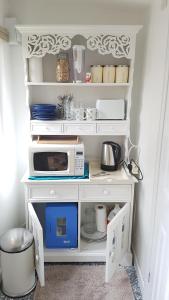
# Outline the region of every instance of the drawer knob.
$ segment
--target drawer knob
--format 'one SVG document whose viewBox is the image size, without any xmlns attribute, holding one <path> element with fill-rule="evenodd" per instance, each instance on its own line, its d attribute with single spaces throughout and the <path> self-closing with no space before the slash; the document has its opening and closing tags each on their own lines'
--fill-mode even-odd
<svg viewBox="0 0 169 300">
<path fill-rule="evenodd" d="M 50 190 L 50 195 L 55 195 L 55 190 Z"/>
<path fill-rule="evenodd" d="M 104 190 L 103 193 L 104 195 L 108 195 L 109 193 L 109 191 L 108 190 Z"/>
</svg>

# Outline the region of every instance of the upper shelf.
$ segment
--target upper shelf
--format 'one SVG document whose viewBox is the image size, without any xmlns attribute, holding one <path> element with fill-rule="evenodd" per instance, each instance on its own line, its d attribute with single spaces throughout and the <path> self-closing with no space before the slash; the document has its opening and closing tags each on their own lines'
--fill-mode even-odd
<svg viewBox="0 0 169 300">
<path fill-rule="evenodd" d="M 64 87 L 68 86 L 75 87 L 129 87 L 130 85 L 130 83 L 66 83 L 50 82 L 25 82 L 25 85 L 28 86 L 55 86 Z"/>
<path fill-rule="evenodd" d="M 82 35 L 86 40 L 86 44 L 88 49 L 92 51 L 97 50 L 99 54 L 105 55 L 110 54 L 116 58 L 120 58 L 124 57 L 130 59 L 134 57 L 135 43 L 136 36 L 137 32 L 141 29 L 141 26 L 118 26 L 96 25 L 81 26 L 79 25 L 69 25 L 47 26 L 19 26 L 15 26 L 17 31 L 22 34 L 22 41 L 23 47 L 24 57 L 29 58 L 33 56 L 39 57 L 43 57 L 47 54 L 57 54 L 61 51 L 65 51 L 69 50 L 72 46 L 72 38 L 78 35 Z"/>
</svg>

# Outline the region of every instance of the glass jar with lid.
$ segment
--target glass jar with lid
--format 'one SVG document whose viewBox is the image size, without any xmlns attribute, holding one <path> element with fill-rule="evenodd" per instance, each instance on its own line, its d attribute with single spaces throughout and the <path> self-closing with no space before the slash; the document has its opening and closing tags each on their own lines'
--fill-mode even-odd
<svg viewBox="0 0 169 300">
<path fill-rule="evenodd" d="M 116 68 L 116 83 L 126 83 L 128 82 L 129 74 L 129 66 L 127 65 L 117 65 Z"/>
<path fill-rule="evenodd" d="M 105 65 L 103 68 L 103 83 L 114 83 L 115 81 L 115 71 L 116 69 L 114 65 Z"/>
<path fill-rule="evenodd" d="M 103 67 L 100 65 L 91 65 L 91 82 L 94 83 L 102 83 L 103 73 Z"/>
<path fill-rule="evenodd" d="M 56 68 L 56 81 L 59 82 L 68 82 L 69 80 L 69 63 L 68 54 L 66 53 L 59 53 L 57 57 Z"/>
</svg>

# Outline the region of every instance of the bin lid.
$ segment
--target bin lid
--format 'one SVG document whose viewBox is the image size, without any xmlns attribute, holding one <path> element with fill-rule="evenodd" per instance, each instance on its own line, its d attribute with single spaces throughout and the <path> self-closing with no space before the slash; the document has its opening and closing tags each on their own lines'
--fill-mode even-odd
<svg viewBox="0 0 169 300">
<path fill-rule="evenodd" d="M 33 234 L 29 231 L 23 228 L 15 228 L 10 230 L 9 230 L 1 236 L 0 241 L 0 247 L 2 251 L 10 253 L 16 253 L 21 252 L 28 248 L 32 244 L 33 240 Z"/>
</svg>

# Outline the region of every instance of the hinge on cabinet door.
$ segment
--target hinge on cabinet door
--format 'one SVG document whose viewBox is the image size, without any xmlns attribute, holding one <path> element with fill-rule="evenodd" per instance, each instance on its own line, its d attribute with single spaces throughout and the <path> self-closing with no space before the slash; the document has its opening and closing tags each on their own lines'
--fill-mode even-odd
<svg viewBox="0 0 169 300">
<path fill-rule="evenodd" d="M 148 276 L 148 284 L 150 281 L 151 275 L 149 271 Z"/>
</svg>

